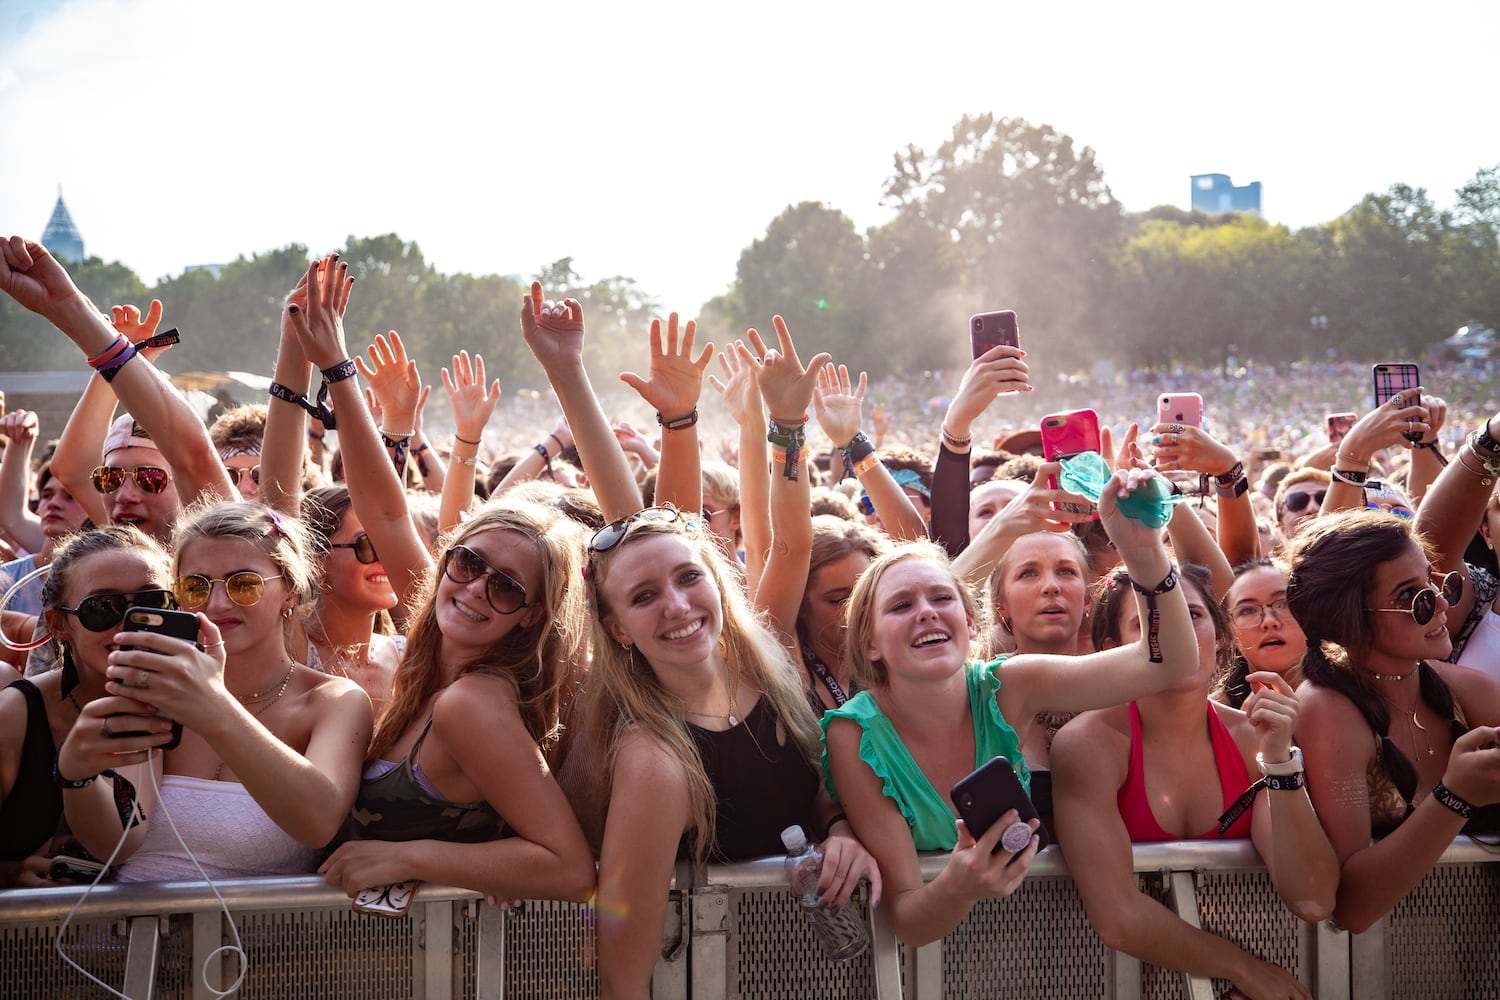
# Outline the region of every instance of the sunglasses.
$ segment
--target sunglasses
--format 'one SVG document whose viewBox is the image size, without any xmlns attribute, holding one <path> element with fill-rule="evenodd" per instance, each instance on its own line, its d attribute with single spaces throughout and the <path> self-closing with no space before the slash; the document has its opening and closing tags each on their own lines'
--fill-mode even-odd
<svg viewBox="0 0 1500 1000">
<path fill-rule="evenodd" d="M 677 508 L 669 506 L 653 506 L 642 510 L 610 523 L 595 533 L 587 548 L 592 555 L 609 551 L 621 543 L 635 525 L 643 523 L 653 523 L 668 524 L 679 523 L 692 527 L 697 527 L 697 522 L 687 517 Z"/>
<path fill-rule="evenodd" d="M 238 488 L 247 476 L 251 482 L 259 486 L 261 466 L 257 465 L 248 469 L 232 466 L 224 466 L 234 485 Z"/>
<path fill-rule="evenodd" d="M 1411 520 L 1414 516 L 1414 511 L 1409 508 L 1397 505 L 1387 509 L 1377 502 L 1367 502 L 1366 507 L 1371 510 L 1383 511 L 1405 520 Z"/>
<path fill-rule="evenodd" d="M 360 533 L 352 543 L 329 543 L 329 549 L 339 549 L 344 548 L 351 549 L 355 558 L 359 563 L 368 565 L 377 562 L 378 558 L 375 548 L 367 533 Z"/>
<path fill-rule="evenodd" d="M 1437 587 L 1430 585 L 1421 589 L 1413 598 L 1409 608 L 1367 608 L 1366 610 L 1382 612 L 1410 613 L 1417 625 L 1424 626 L 1431 622 L 1436 612 L 1436 599 L 1440 590 L 1444 600 L 1450 607 L 1456 605 L 1462 595 L 1463 587 L 1463 577 L 1457 572 L 1450 572 L 1441 578 Z"/>
<path fill-rule="evenodd" d="M 106 495 L 116 493 L 123 485 L 128 474 L 142 492 L 152 494 L 159 494 L 165 491 L 171 481 L 170 473 L 165 468 L 148 466 L 139 466 L 131 468 L 112 466 L 101 466 L 94 469 L 91 475 L 92 483 L 98 492 Z"/>
<path fill-rule="evenodd" d="M 81 600 L 77 608 L 59 607 L 57 610 L 75 615 L 82 626 L 92 632 L 104 632 L 119 627 L 128 608 L 138 607 L 160 610 L 175 610 L 177 605 L 172 592 L 164 589 L 152 589 L 133 593 L 109 593 L 97 594 Z"/>
<path fill-rule="evenodd" d="M 1314 491 L 1301 491 L 1289 493 L 1284 497 L 1283 504 L 1286 511 L 1296 513 L 1301 511 L 1308 506 L 1310 501 L 1315 499 L 1321 508 L 1327 494 L 1327 489 L 1321 489 Z"/>
<path fill-rule="evenodd" d="M 255 605 L 261 600 L 267 581 L 282 578 L 278 576 L 264 577 L 252 571 L 239 571 L 223 579 L 212 579 L 200 574 L 190 574 L 179 577 L 173 584 L 173 591 L 181 608 L 188 610 L 196 610 L 206 605 L 210 598 L 213 585 L 217 583 L 223 584 L 226 594 L 235 605 L 246 607 Z"/>
<path fill-rule="evenodd" d="M 479 554 L 466 546 L 456 544 L 445 553 L 443 571 L 445 576 L 455 584 L 466 585 L 481 577 L 487 576 L 486 587 L 486 598 L 493 610 L 500 614 L 512 614 L 530 605 L 524 586 L 504 572 L 492 566 Z"/>
</svg>

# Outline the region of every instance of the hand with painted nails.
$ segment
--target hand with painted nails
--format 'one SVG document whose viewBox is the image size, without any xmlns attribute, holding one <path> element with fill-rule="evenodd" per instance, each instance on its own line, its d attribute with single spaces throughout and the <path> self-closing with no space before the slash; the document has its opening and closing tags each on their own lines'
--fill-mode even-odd
<svg viewBox="0 0 1500 1000">
<path fill-rule="evenodd" d="M 288 317 L 306 358 L 321 370 L 332 367 L 349 358 L 342 319 L 355 281 L 348 274 L 348 263 L 339 261 L 336 254 L 311 263 L 306 276 L 306 306 L 299 306 L 295 301 L 287 304 Z"/>
</svg>

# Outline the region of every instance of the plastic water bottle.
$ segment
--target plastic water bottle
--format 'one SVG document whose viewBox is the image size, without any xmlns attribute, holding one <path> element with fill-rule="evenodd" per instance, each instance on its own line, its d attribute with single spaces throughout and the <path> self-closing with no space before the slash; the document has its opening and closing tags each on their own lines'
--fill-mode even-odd
<svg viewBox="0 0 1500 1000">
<path fill-rule="evenodd" d="M 833 905 L 820 902 L 818 896 L 818 882 L 824 858 L 821 850 L 809 842 L 801 826 L 791 826 L 781 832 L 781 839 L 788 852 L 785 863 L 789 882 L 801 909 L 829 958 L 839 962 L 846 962 L 862 954 L 869 946 L 868 928 L 851 905 L 838 910 Z"/>
</svg>

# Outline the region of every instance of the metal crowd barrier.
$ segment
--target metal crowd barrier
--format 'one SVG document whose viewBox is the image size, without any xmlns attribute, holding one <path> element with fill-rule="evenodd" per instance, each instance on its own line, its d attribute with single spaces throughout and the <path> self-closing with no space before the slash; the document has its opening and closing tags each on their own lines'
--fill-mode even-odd
<svg viewBox="0 0 1500 1000">
<path fill-rule="evenodd" d="M 1033 865 L 1025 884 L 1008 899 L 986 901 L 942 941 L 915 949 L 897 943 L 882 910 L 871 913 L 873 948 L 845 966 L 826 961 L 785 887 L 780 858 L 712 867 L 693 885 L 679 868 L 653 985 L 653 1000 L 900 998 L 920 1000 L 1080 997 L 1212 1000 L 1230 985 L 1171 972 L 1111 951 L 1093 934 L 1061 854 L 1049 848 Z M 345 894 L 311 877 L 219 882 L 250 964 L 238 998 L 369 1000 L 420 998 L 573 1000 L 598 996 L 593 913 L 583 905 L 533 901 L 507 913 L 487 906 L 469 891 L 423 885 L 406 919 L 354 913 Z M 1186 919 L 1294 972 L 1322 1000 L 1500 997 L 1500 855 L 1459 837 L 1435 869 L 1384 921 L 1360 936 L 1299 921 L 1282 906 L 1249 842 L 1139 844 L 1133 865 L 1141 888 Z M 103 885 L 82 902 L 61 942 L 71 958 L 134 1000 L 207 1000 L 236 976 L 235 958 L 209 954 L 231 940 L 217 900 L 202 883 Z M 56 949 L 64 919 L 83 889 L 0 891 L 0 1000 L 109 996 L 59 959 Z M 924 876 L 935 877 L 946 856 L 924 856 Z"/>
</svg>

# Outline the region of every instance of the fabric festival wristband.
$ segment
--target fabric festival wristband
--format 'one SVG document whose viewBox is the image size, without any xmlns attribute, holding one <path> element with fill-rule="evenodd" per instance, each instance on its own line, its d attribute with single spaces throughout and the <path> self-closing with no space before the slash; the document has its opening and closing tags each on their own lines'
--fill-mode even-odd
<svg viewBox="0 0 1500 1000">
<path fill-rule="evenodd" d="M 126 349 L 111 360 L 98 365 L 95 369 L 102 378 L 108 383 L 113 381 L 115 377 L 123 366 L 137 355 L 137 350 L 134 345 L 129 345 Z"/>
<path fill-rule="evenodd" d="M 698 410 L 695 406 L 690 413 L 681 417 L 670 419 L 665 419 L 660 411 L 656 412 L 656 417 L 658 425 L 669 431 L 688 429 L 696 425 L 699 418 Z"/>
<path fill-rule="evenodd" d="M 103 351 L 96 355 L 87 358 L 87 363 L 93 368 L 105 363 L 125 350 L 130 342 L 122 335 L 117 335 L 116 339 Z"/>
<path fill-rule="evenodd" d="M 1162 583 L 1153 590 L 1148 590 L 1135 581 L 1133 577 L 1129 578 L 1132 588 L 1138 593 L 1144 596 L 1147 606 L 1148 622 L 1147 639 L 1150 663 L 1162 663 L 1164 659 L 1161 649 L 1159 634 L 1160 614 L 1157 598 L 1175 588 L 1178 582 L 1176 567 L 1172 566 Z"/>
<path fill-rule="evenodd" d="M 1433 799 L 1466 820 L 1471 818 L 1474 808 L 1471 803 L 1452 792 L 1445 784 L 1440 781 L 1434 787 L 1431 794 Z"/>
<path fill-rule="evenodd" d="M 856 477 L 861 477 L 866 473 L 872 470 L 880 464 L 880 459 L 873 451 L 857 461 L 853 463 L 853 472 Z"/>
<path fill-rule="evenodd" d="M 321 369 L 324 383 L 330 385 L 354 377 L 357 373 L 357 368 L 353 359 L 347 358 L 342 361 L 325 369 Z"/>
</svg>

